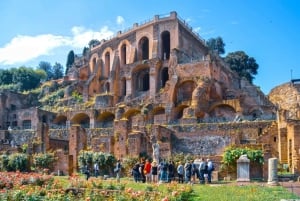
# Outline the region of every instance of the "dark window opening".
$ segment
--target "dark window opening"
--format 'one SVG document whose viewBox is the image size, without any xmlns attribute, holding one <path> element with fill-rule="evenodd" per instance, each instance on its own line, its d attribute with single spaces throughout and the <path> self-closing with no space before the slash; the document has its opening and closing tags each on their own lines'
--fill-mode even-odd
<svg viewBox="0 0 300 201">
<path fill-rule="evenodd" d="M 168 68 L 166 67 L 164 67 L 161 74 L 163 75 L 161 75 L 162 87 L 165 87 L 166 82 L 169 80 Z"/>
<path fill-rule="evenodd" d="M 94 58 L 92 64 L 92 70 L 91 68 L 92 72 L 93 72 L 96 66 L 96 58 Z"/>
<path fill-rule="evenodd" d="M 126 64 L 126 46 L 124 43 L 121 47 L 121 64 L 124 64 L 122 65 Z"/>
<path fill-rule="evenodd" d="M 259 128 L 258 131 L 258 136 L 262 135 L 262 128 Z"/>
<path fill-rule="evenodd" d="M 162 40 L 162 54 L 161 56 L 162 60 L 168 60 L 170 56 L 170 33 L 168 31 L 164 31 L 166 32 L 163 32 L 161 36 Z"/>
<path fill-rule="evenodd" d="M 149 59 L 149 41 L 147 37 L 143 37 L 140 41 L 140 60 L 145 60 Z"/>
<path fill-rule="evenodd" d="M 146 75 L 145 73 L 143 77 L 142 75 L 142 91 L 146 91 L 149 90 L 149 73 L 146 73 Z"/>
<path fill-rule="evenodd" d="M 31 120 L 24 120 L 22 125 L 23 127 L 23 129 L 31 129 Z"/>
<path fill-rule="evenodd" d="M 110 54 L 108 51 L 105 55 L 105 72 L 104 70 L 105 74 L 104 76 L 108 76 L 108 73 L 110 69 Z"/>
<path fill-rule="evenodd" d="M 105 85 L 105 91 L 106 93 L 110 92 L 110 84 L 107 82 Z"/>
<path fill-rule="evenodd" d="M 11 104 L 11 110 L 16 110 L 16 105 Z"/>
<path fill-rule="evenodd" d="M 274 138 L 274 142 L 276 142 L 277 138 L 275 136 Z"/>
</svg>

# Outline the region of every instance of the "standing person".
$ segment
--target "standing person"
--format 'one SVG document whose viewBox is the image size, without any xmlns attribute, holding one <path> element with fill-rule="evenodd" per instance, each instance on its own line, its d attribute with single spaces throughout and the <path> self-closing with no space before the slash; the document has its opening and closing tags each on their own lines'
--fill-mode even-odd
<svg viewBox="0 0 300 201">
<path fill-rule="evenodd" d="M 153 183 L 157 183 L 158 181 L 158 169 L 157 162 L 154 160 L 151 165 L 151 173 L 152 181 Z"/>
<path fill-rule="evenodd" d="M 118 159 L 117 162 L 116 166 L 114 170 L 116 174 L 117 183 L 118 182 L 120 182 L 121 166 L 122 167 L 120 159 Z"/>
<path fill-rule="evenodd" d="M 139 166 L 140 180 L 141 181 L 144 183 L 145 183 L 146 179 L 144 171 L 145 163 L 144 159 L 141 159 L 140 165 Z"/>
<path fill-rule="evenodd" d="M 86 180 L 88 180 L 90 176 L 90 171 L 88 165 L 85 165 L 84 168 L 84 173 L 86 177 Z"/>
<path fill-rule="evenodd" d="M 137 182 L 140 180 L 140 176 L 139 169 L 140 165 L 138 162 L 133 166 L 132 170 L 132 174 L 134 178 L 134 181 Z"/>
<path fill-rule="evenodd" d="M 192 183 L 195 183 L 196 182 L 196 178 L 200 177 L 199 176 L 199 172 L 197 167 L 196 166 L 196 160 L 195 160 L 191 163 L 192 169 Z"/>
<path fill-rule="evenodd" d="M 179 183 L 183 183 L 184 179 L 183 181 L 184 169 L 184 167 L 181 161 L 180 162 L 177 168 L 178 180 Z"/>
<path fill-rule="evenodd" d="M 192 167 L 190 161 L 187 161 L 184 166 L 185 174 L 185 181 L 186 183 L 190 183 L 191 179 L 191 175 L 192 171 L 191 173 Z"/>
<path fill-rule="evenodd" d="M 167 182 L 168 167 L 168 163 L 164 160 L 161 165 L 161 166 L 160 170 L 161 168 L 160 177 L 160 182 Z"/>
<path fill-rule="evenodd" d="M 170 160 L 168 166 L 168 182 L 171 182 L 173 180 L 174 176 L 175 167 L 173 161 Z"/>
<path fill-rule="evenodd" d="M 146 161 L 144 169 L 144 173 L 146 178 L 146 182 L 149 183 L 151 182 L 151 164 L 147 158 Z"/>
<path fill-rule="evenodd" d="M 99 166 L 97 161 L 94 165 L 94 174 L 96 178 L 98 177 L 99 173 Z"/>
<path fill-rule="evenodd" d="M 206 168 L 206 164 L 204 160 L 203 159 L 203 158 L 200 159 L 199 170 L 199 176 L 200 184 L 204 184 L 205 182 L 204 173 L 205 175 Z"/>
<path fill-rule="evenodd" d="M 211 179 L 212 171 L 214 170 L 214 166 L 211 160 L 209 159 L 207 159 L 207 173 L 208 183 L 211 183 Z"/>
</svg>

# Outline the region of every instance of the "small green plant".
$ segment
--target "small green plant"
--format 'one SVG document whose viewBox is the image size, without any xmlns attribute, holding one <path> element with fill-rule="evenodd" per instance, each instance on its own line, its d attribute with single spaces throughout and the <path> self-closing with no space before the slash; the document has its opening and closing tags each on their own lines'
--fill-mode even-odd
<svg viewBox="0 0 300 201">
<path fill-rule="evenodd" d="M 248 159 L 253 162 L 257 162 L 261 164 L 264 162 L 263 154 L 262 150 L 261 150 L 246 148 L 233 147 L 231 146 L 232 147 L 227 147 L 224 152 L 222 162 L 226 165 L 230 165 L 235 164 L 238 158 L 242 155 L 247 155 Z"/>
</svg>

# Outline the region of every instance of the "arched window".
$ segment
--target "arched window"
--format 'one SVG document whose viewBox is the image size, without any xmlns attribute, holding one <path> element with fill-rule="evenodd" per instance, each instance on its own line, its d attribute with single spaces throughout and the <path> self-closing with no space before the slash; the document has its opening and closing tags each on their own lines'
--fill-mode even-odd
<svg viewBox="0 0 300 201">
<path fill-rule="evenodd" d="M 149 39 L 147 37 L 143 37 L 143 39 L 142 37 L 139 43 L 139 60 L 145 60 L 149 59 Z"/>
<path fill-rule="evenodd" d="M 108 51 L 105 55 L 105 76 L 107 76 L 107 78 L 110 70 L 110 54 Z"/>
<path fill-rule="evenodd" d="M 169 80 L 168 67 L 164 67 L 161 72 L 161 80 L 162 88 L 163 88 L 168 80 Z"/>
<path fill-rule="evenodd" d="M 161 51 L 162 55 L 161 56 L 162 60 L 168 60 L 170 56 L 170 33 L 168 31 L 164 31 L 161 35 L 162 45 Z"/>
<path fill-rule="evenodd" d="M 122 65 L 126 64 L 126 44 L 123 44 L 121 47 L 121 64 L 124 64 Z"/>
</svg>

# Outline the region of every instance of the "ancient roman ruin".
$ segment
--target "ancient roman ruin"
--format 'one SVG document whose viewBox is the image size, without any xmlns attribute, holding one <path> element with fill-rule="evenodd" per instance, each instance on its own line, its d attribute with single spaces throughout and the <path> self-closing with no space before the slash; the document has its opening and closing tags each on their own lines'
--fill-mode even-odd
<svg viewBox="0 0 300 201">
<path fill-rule="evenodd" d="M 279 157 L 279 163 L 287 164 L 293 173 L 299 174 L 300 166 L 300 120 L 300 84 L 297 80 L 275 87 L 267 97 L 259 88 L 240 77 L 227 66 L 219 56 L 210 52 L 203 39 L 183 20 L 174 11 L 167 16 L 155 15 L 153 19 L 141 24 L 136 23 L 125 32 L 119 32 L 113 37 L 92 46 L 86 55 L 76 56 L 75 63 L 63 79 L 54 81 L 65 86 L 64 96 L 62 101 L 63 109 L 58 111 L 44 109 L 32 97 L 12 92 L 1 92 L 0 97 L 0 127 L 1 150 L 13 151 L 24 143 L 28 143 L 31 152 L 44 152 L 48 150 L 62 150 L 58 154 L 59 161 L 55 168 L 71 173 L 77 169 L 77 158 L 79 151 L 89 148 L 94 151 L 113 153 L 117 157 L 137 156 L 144 152 L 151 156 L 153 145 L 158 144 L 160 157 L 165 158 L 175 153 L 187 153 L 198 156 L 209 156 L 218 164 L 225 147 L 232 145 L 243 145 L 258 147 L 264 151 L 265 162 L 261 171 L 256 171 L 257 177 L 267 178 L 268 158 Z M 84 104 L 73 104 L 69 98 L 74 90 L 83 96 Z"/>
</svg>

